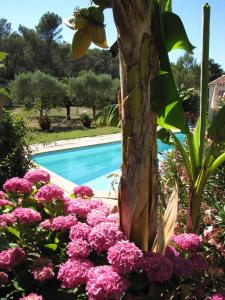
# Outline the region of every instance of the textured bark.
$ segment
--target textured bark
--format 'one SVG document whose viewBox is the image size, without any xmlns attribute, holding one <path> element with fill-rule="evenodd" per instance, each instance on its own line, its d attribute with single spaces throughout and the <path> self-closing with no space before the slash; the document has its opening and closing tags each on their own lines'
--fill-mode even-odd
<svg viewBox="0 0 225 300">
<path fill-rule="evenodd" d="M 157 181 L 156 146 L 156 113 L 152 111 L 150 99 L 150 81 L 158 72 L 159 65 L 156 38 L 154 33 L 153 20 L 153 1 L 139 1 L 113 0 L 113 13 L 118 32 L 118 42 L 120 65 L 121 91 L 121 100 L 120 100 L 122 127 L 122 172 L 119 190 L 119 197 L 120 221 L 122 229 L 129 240 L 133 241 L 144 250 L 148 250 L 151 246 L 155 237 L 157 220 L 158 180 Z"/>
<path fill-rule="evenodd" d="M 67 106 L 66 108 L 67 116 L 67 120 L 70 120 L 71 118 L 71 114 L 70 116 L 71 113 L 70 106 Z"/>
</svg>

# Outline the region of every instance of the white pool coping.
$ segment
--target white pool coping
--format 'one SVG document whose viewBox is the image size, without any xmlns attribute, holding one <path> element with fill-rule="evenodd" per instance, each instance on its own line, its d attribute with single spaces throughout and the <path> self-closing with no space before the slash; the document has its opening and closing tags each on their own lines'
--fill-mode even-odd
<svg viewBox="0 0 225 300">
<path fill-rule="evenodd" d="M 42 144 L 35 144 L 30 146 L 32 153 L 32 155 L 49 152 L 69 149 L 89 146 L 109 143 L 121 141 L 121 132 L 116 134 L 104 135 L 92 137 L 87 137 L 74 139 L 62 140 L 57 141 L 52 143 Z M 68 194 L 72 194 L 74 188 L 78 185 L 61 176 L 47 169 L 40 165 L 40 168 L 44 169 L 50 173 L 51 177 L 51 182 L 57 185 L 61 188 Z M 94 196 L 97 198 L 102 198 L 107 203 L 111 205 L 117 205 L 117 194 L 113 191 L 109 192 L 98 190 L 94 190 Z"/>
</svg>

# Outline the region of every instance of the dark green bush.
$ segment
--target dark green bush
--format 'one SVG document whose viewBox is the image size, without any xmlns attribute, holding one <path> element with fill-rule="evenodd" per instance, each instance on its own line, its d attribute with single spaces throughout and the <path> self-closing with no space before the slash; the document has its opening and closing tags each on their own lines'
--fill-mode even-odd
<svg viewBox="0 0 225 300">
<path fill-rule="evenodd" d="M 85 113 L 84 113 L 80 115 L 80 118 L 82 123 L 85 128 L 90 128 L 91 126 L 92 121 L 90 117 Z"/>
<path fill-rule="evenodd" d="M 18 116 L 14 115 L 12 116 L 9 112 L 3 111 L 3 118 L 0 124 L 0 190 L 4 182 L 9 178 L 17 176 L 22 177 L 29 167 L 31 160 L 31 151 L 26 143 L 25 139 L 27 135 L 27 130 L 24 121 Z"/>
<path fill-rule="evenodd" d="M 38 121 L 39 123 L 39 125 L 42 131 L 49 131 L 51 126 L 51 122 L 48 116 L 42 116 L 44 117 L 40 117 Z"/>
</svg>

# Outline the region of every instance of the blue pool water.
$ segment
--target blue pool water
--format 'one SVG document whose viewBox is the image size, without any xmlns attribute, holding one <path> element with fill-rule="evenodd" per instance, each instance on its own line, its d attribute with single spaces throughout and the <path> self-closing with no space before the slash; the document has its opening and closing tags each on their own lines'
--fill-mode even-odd
<svg viewBox="0 0 225 300">
<path fill-rule="evenodd" d="M 88 185 L 95 190 L 101 190 L 110 191 L 112 179 L 112 177 L 108 178 L 106 177 L 110 174 L 120 174 L 121 156 L 121 143 L 119 142 L 84 147 L 39 154 L 33 156 L 33 160 L 40 165 L 69 180 L 79 185 L 83 184 Z M 165 144 L 158 140 L 158 158 L 161 159 L 162 153 L 169 150 L 171 146 Z M 184 140 L 184 136 L 180 134 L 177 135 L 180 140 Z"/>
</svg>

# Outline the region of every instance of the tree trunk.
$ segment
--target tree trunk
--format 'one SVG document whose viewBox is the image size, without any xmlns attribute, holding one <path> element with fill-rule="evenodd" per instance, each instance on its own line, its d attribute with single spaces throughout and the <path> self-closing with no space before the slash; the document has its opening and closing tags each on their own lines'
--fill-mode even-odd
<svg viewBox="0 0 225 300">
<path fill-rule="evenodd" d="M 159 67 L 157 46 L 155 32 L 153 26 L 153 0 L 139 1 L 113 0 L 113 13 L 118 32 L 118 40 L 120 67 L 121 89 L 122 144 L 122 173 L 120 181 L 119 194 L 120 223 L 123 231 L 128 239 L 135 242 L 139 247 L 146 251 L 150 249 L 155 236 L 157 223 L 158 183 L 157 172 L 156 129 L 157 125 L 157 118 L 156 113 L 152 110 L 150 98 L 150 81 L 158 72 Z"/>
<path fill-rule="evenodd" d="M 71 120 L 70 111 L 70 106 L 67 106 L 66 108 L 67 116 L 67 120 Z"/>
<path fill-rule="evenodd" d="M 44 116 L 44 111 L 41 107 L 40 109 L 40 118 L 41 120 Z"/>
<path fill-rule="evenodd" d="M 96 109 L 95 105 L 92 106 L 93 116 L 93 120 L 95 118 L 96 114 Z"/>
</svg>

